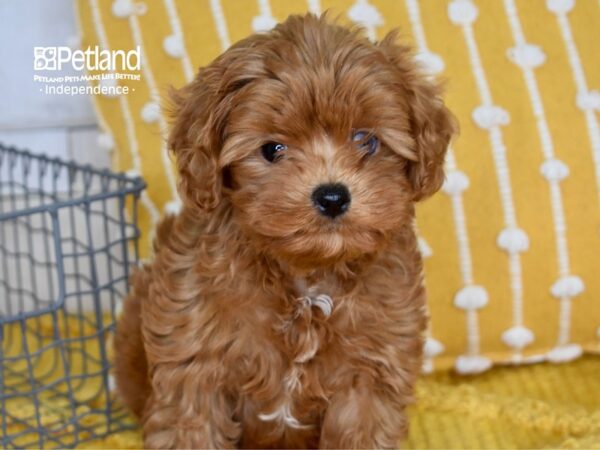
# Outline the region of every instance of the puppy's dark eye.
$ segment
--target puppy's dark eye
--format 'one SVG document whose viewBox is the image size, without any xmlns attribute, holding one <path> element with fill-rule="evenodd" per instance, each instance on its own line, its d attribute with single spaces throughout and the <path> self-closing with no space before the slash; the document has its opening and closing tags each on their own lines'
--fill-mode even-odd
<svg viewBox="0 0 600 450">
<path fill-rule="evenodd" d="M 379 146 L 379 139 L 374 135 L 367 131 L 360 130 L 353 133 L 352 139 L 356 146 L 367 154 L 370 155 L 374 154 L 377 150 Z"/>
<path fill-rule="evenodd" d="M 265 159 L 270 162 L 275 162 L 287 148 L 287 146 L 283 144 L 274 142 L 270 142 L 265 144 L 261 147 L 262 154 Z"/>
</svg>

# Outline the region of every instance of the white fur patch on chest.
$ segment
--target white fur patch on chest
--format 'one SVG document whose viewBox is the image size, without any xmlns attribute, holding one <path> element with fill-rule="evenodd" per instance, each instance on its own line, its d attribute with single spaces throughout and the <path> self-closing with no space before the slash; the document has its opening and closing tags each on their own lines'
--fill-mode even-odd
<svg viewBox="0 0 600 450">
<path fill-rule="evenodd" d="M 309 329 L 306 333 L 306 340 L 304 340 L 304 351 L 294 356 L 291 370 L 285 377 L 283 381 L 283 400 L 278 408 L 269 413 L 262 413 L 258 415 L 259 419 L 263 421 L 277 421 L 291 428 L 300 429 L 312 428 L 314 426 L 301 423 L 292 413 L 293 397 L 293 393 L 300 393 L 302 389 L 302 383 L 300 375 L 302 365 L 311 360 L 316 354 L 320 346 L 320 341 L 318 335 L 314 329 Z M 305 280 L 296 280 L 296 286 L 299 296 L 298 300 L 300 308 L 311 308 L 314 306 L 321 310 L 326 319 L 330 317 L 333 311 L 334 305 L 332 298 L 326 294 L 318 294 L 316 288 L 313 287 L 307 288 Z M 294 320 L 298 320 L 301 314 L 297 314 Z"/>
<path fill-rule="evenodd" d="M 281 406 L 271 413 L 265 414 L 259 414 L 258 418 L 266 422 L 270 422 L 275 421 L 282 422 L 289 427 L 304 430 L 308 428 L 312 428 L 312 425 L 308 425 L 304 424 L 294 417 L 292 413 L 292 395 L 294 392 L 299 393 L 302 389 L 302 384 L 300 380 L 300 374 L 297 366 L 293 366 L 289 373 L 283 378 L 284 400 L 281 405 Z"/>
<path fill-rule="evenodd" d="M 298 309 L 294 320 L 298 320 L 304 313 L 305 308 L 311 309 L 313 307 L 320 309 L 326 318 L 330 317 L 333 311 L 334 305 L 332 298 L 326 294 L 318 293 L 318 288 L 315 286 L 307 287 L 305 279 L 296 279 L 295 283 L 298 294 Z M 315 330 L 310 324 L 308 329 L 304 332 L 305 336 L 302 340 L 302 351 L 295 355 L 293 361 L 297 364 L 303 364 L 311 360 L 316 354 L 320 346 L 319 334 Z M 309 314 L 309 325 L 313 315 Z"/>
<path fill-rule="evenodd" d="M 311 428 L 312 425 L 303 424 L 293 415 L 291 410 L 292 406 L 291 394 L 300 391 L 302 387 L 297 367 L 292 367 L 289 374 L 285 377 L 283 382 L 285 399 L 280 406 L 273 412 L 266 414 L 259 414 L 259 418 L 264 421 L 278 421 L 292 428 L 299 429 L 304 429 Z"/>
<path fill-rule="evenodd" d="M 332 298 L 328 294 L 319 293 L 319 288 L 315 286 L 308 287 L 304 279 L 296 279 L 295 282 L 296 288 L 301 298 L 306 301 L 307 306 L 316 306 L 322 311 L 326 318 L 332 314 L 334 305 Z"/>
<path fill-rule="evenodd" d="M 259 414 L 259 418 L 264 421 L 281 421 L 286 425 L 292 428 L 299 429 L 307 429 L 312 427 L 312 425 L 303 424 L 294 417 L 291 411 L 290 401 L 288 400 L 281 405 L 278 409 L 271 413 L 267 414 Z"/>
</svg>

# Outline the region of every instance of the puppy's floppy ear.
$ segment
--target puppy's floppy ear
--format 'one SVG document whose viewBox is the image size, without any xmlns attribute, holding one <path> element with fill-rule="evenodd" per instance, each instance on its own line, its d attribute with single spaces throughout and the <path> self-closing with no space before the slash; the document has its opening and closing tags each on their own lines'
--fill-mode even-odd
<svg viewBox="0 0 600 450">
<path fill-rule="evenodd" d="M 443 168 L 446 151 L 450 140 L 457 130 L 456 120 L 452 114 L 445 106 L 441 98 L 441 87 L 426 77 L 415 64 L 413 55 L 409 48 L 396 44 L 397 31 L 392 31 L 380 42 L 379 46 L 388 60 L 396 69 L 398 78 L 395 84 L 400 91 L 400 95 L 405 98 L 409 114 L 409 121 L 410 133 L 414 141 L 414 151 L 416 155 L 416 161 L 408 161 L 408 175 L 414 191 L 414 200 L 421 200 L 435 193 L 442 185 L 444 178 Z"/>
<path fill-rule="evenodd" d="M 220 156 L 224 141 L 227 121 L 236 93 L 247 84 L 258 77 L 260 71 L 256 63 L 252 64 L 252 52 L 248 49 L 256 39 L 249 38 L 237 43 L 208 66 L 200 70 L 196 77 L 191 83 L 179 90 L 173 90 L 170 97 L 171 101 L 170 109 L 174 118 L 169 138 L 169 147 L 175 156 L 177 168 L 179 172 L 179 190 L 184 202 L 205 211 L 212 211 L 221 201 L 225 175 L 220 164 Z"/>
<path fill-rule="evenodd" d="M 179 172 L 179 189 L 183 202 L 206 211 L 211 211 L 217 205 L 221 198 L 222 178 L 218 165 L 219 149 L 219 122 L 224 119 L 216 116 L 219 101 L 217 92 L 219 87 L 211 73 L 211 67 L 200 71 L 196 78 L 189 84 L 181 89 L 172 91 L 170 97 L 171 103 L 170 108 L 174 118 L 169 138 L 169 146 L 176 159 L 176 165 Z"/>
</svg>

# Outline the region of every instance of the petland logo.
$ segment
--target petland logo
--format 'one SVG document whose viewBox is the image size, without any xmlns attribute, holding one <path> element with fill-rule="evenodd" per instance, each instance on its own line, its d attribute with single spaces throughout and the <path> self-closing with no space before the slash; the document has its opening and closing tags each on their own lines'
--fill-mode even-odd
<svg viewBox="0 0 600 450">
<path fill-rule="evenodd" d="M 93 47 L 89 47 L 85 50 L 74 50 L 65 46 L 59 46 L 57 47 L 34 47 L 34 70 L 60 71 L 65 66 L 69 66 L 78 71 L 84 70 L 93 71 L 97 70 L 102 71 L 139 71 L 141 67 L 140 46 L 126 52 L 123 50 L 102 50 L 97 46 Z"/>
<path fill-rule="evenodd" d="M 139 46 L 132 50 L 102 50 L 97 46 L 88 48 L 84 50 L 75 50 L 65 46 L 55 47 L 34 47 L 34 69 L 33 80 L 41 85 L 39 91 L 44 94 L 51 95 L 102 95 L 110 97 L 126 95 L 131 91 L 136 91 L 131 82 L 140 81 L 141 59 L 141 51 Z M 73 74 L 73 71 L 83 73 Z"/>
</svg>

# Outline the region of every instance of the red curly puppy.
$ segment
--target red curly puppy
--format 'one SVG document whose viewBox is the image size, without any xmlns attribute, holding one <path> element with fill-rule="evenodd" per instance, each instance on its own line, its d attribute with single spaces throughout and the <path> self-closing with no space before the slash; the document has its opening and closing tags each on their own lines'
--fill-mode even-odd
<svg viewBox="0 0 600 450">
<path fill-rule="evenodd" d="M 179 216 L 169 218 L 158 228 L 154 262 L 137 273 L 116 336 L 116 373 L 119 390 L 128 406 L 142 419 L 145 445 L 152 448 L 243 447 L 299 447 L 354 448 L 395 447 L 407 431 L 406 407 L 412 400 L 414 383 L 421 367 L 422 335 L 426 322 L 422 267 L 413 226 L 414 202 L 435 193 L 443 181 L 443 157 L 454 129 L 452 116 L 440 101 L 440 90 L 418 71 L 409 50 L 396 44 L 393 33 L 377 44 L 324 18 L 292 16 L 269 33 L 253 35 L 231 47 L 174 96 L 176 118 L 170 139 L 179 172 L 183 209 Z"/>
</svg>

